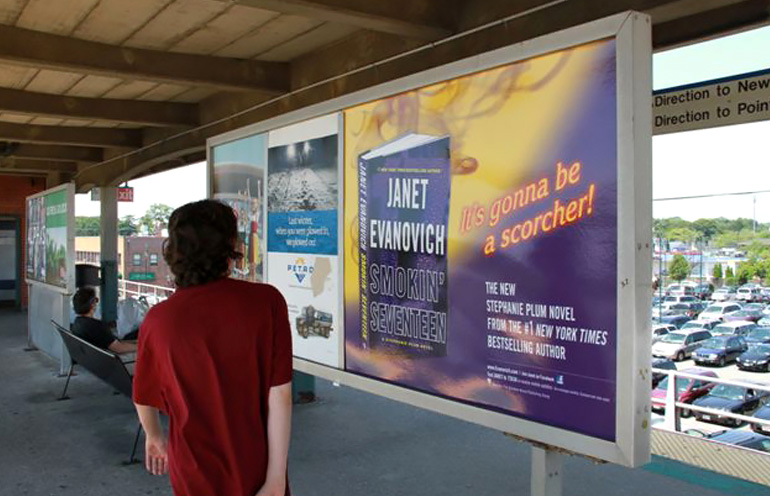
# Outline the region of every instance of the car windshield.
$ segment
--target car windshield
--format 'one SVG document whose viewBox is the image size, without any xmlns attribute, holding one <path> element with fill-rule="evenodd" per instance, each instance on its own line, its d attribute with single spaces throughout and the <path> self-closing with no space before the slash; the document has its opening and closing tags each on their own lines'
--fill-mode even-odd
<svg viewBox="0 0 770 496">
<path fill-rule="evenodd" d="M 766 339 L 770 337 L 770 329 L 766 328 L 763 328 L 759 329 L 755 329 L 751 331 L 748 335 L 748 337 L 756 339 Z"/>
<path fill-rule="evenodd" d="M 699 328 L 703 328 L 704 324 L 703 323 L 693 322 L 686 322 L 682 327 L 682 329 Z"/>
<path fill-rule="evenodd" d="M 710 394 L 710 396 L 731 400 L 742 400 L 744 396 L 744 388 L 739 386 L 724 384 L 719 384 L 714 388 Z"/>
<path fill-rule="evenodd" d="M 753 304 L 749 304 L 744 307 L 744 310 L 757 311 L 761 311 L 764 309 L 764 305 L 752 303 Z"/>
<path fill-rule="evenodd" d="M 714 335 L 718 335 L 733 334 L 734 332 L 734 328 L 728 326 L 722 325 L 718 325 L 710 332 Z"/>
<path fill-rule="evenodd" d="M 726 343 L 728 338 L 712 338 L 704 341 L 702 346 L 703 348 L 720 349 L 726 347 Z"/>
<path fill-rule="evenodd" d="M 664 300 L 664 302 L 677 302 L 678 300 L 678 298 L 676 297 L 666 297 Z"/>
<path fill-rule="evenodd" d="M 753 345 L 750 347 L 750 351 L 758 353 L 766 354 L 770 354 L 770 344 L 766 344 L 762 343 L 764 344 L 759 344 Z"/>
<path fill-rule="evenodd" d="M 721 313 L 722 311 L 722 307 L 718 306 L 710 306 L 706 308 L 705 312 L 710 313 Z"/>
<path fill-rule="evenodd" d="M 692 381 L 691 379 L 681 378 L 677 378 L 676 383 L 677 393 L 680 394 L 686 391 Z M 666 376 L 658 385 L 656 388 L 657 390 L 666 391 L 668 387 L 669 376 Z"/>
<path fill-rule="evenodd" d="M 669 333 L 662 338 L 662 342 L 673 343 L 683 343 L 686 337 L 686 335 L 678 333 Z"/>
</svg>

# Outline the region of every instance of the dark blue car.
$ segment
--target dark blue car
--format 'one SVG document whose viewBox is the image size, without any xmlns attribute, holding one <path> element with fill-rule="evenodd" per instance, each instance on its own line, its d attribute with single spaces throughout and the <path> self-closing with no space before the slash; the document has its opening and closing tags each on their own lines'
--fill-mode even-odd
<svg viewBox="0 0 770 496">
<path fill-rule="evenodd" d="M 728 363 L 734 361 L 740 355 L 745 352 L 748 348 L 743 338 L 739 336 L 720 336 L 707 339 L 701 346 L 693 352 L 692 357 L 697 366 L 707 364 L 722 367 Z"/>
<path fill-rule="evenodd" d="M 762 372 L 770 372 L 770 344 L 754 344 L 749 346 L 748 350 L 739 356 L 736 360 L 738 368 L 742 370 Z"/>
<path fill-rule="evenodd" d="M 759 419 L 766 420 L 770 421 L 770 405 L 766 405 L 760 408 L 753 416 Z M 757 423 L 751 423 L 751 428 L 754 432 L 767 435 L 770 435 L 770 426 Z"/>
<path fill-rule="evenodd" d="M 683 324 L 692 319 L 687 314 L 671 314 L 669 315 L 665 315 L 658 318 L 657 321 L 662 324 L 671 324 L 677 327 L 677 329 L 681 328 Z"/>
<path fill-rule="evenodd" d="M 738 430 L 729 430 L 716 433 L 705 437 L 711 440 L 741 447 L 770 453 L 770 437 L 764 435 Z"/>
<path fill-rule="evenodd" d="M 718 410 L 722 410 L 730 413 L 748 415 L 760 408 L 770 397 L 770 393 L 749 387 L 724 384 L 718 384 L 706 395 L 694 401 L 692 405 Z M 736 426 L 741 425 L 741 421 L 720 415 L 694 411 L 697 420 Z"/>
<path fill-rule="evenodd" d="M 770 343 L 770 327 L 757 327 L 750 331 L 745 337 L 747 343 L 750 347 L 752 344 L 765 343 Z"/>
</svg>

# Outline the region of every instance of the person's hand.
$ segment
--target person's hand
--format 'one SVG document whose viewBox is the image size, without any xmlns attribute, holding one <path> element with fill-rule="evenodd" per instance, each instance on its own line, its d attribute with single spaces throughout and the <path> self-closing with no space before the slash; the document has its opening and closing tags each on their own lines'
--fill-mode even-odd
<svg viewBox="0 0 770 496">
<path fill-rule="evenodd" d="M 256 496 L 285 496 L 286 490 L 286 481 L 285 477 L 281 477 L 274 480 L 267 480 L 263 486 L 261 487 Z"/>
<path fill-rule="evenodd" d="M 163 437 L 150 437 L 148 436 L 145 443 L 145 463 L 147 471 L 155 475 L 165 475 L 168 471 L 168 455 L 167 440 Z"/>
</svg>

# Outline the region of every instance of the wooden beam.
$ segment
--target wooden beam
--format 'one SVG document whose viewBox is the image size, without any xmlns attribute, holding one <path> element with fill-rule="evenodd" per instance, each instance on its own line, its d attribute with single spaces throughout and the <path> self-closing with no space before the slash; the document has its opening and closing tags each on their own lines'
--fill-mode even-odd
<svg viewBox="0 0 770 496">
<path fill-rule="evenodd" d="M 226 90 L 261 90 L 273 93 L 280 93 L 288 90 L 289 68 L 286 63 L 246 60 L 121 47 L 30 30 L 0 24 L 0 60 L 40 68 L 47 68 L 169 83 L 205 86 Z"/>
<path fill-rule="evenodd" d="M 369 30 L 424 40 L 432 40 L 447 36 L 454 30 L 451 20 L 451 15 L 458 10 L 452 8 L 456 2 L 449 0 L 442 1 L 414 0 L 407 2 L 367 0 L 218 0 L 223 2 L 236 4 L 342 24 L 358 27 Z"/>
<path fill-rule="evenodd" d="M 66 162 L 32 159 L 25 159 L 10 157 L 0 158 L 0 171 L 8 170 L 13 171 L 57 172 L 76 173 L 78 169 L 76 162 Z"/>
<path fill-rule="evenodd" d="M 0 87 L 0 110 L 26 114 L 52 116 L 63 118 L 75 118 L 137 124 L 163 126 L 193 126 L 198 123 L 197 104 L 92 98 L 65 96 L 31 92 Z"/>
<path fill-rule="evenodd" d="M 103 147 L 123 147 L 136 148 L 142 145 L 142 131 L 138 129 L 126 129 L 58 126 L 46 126 L 0 122 L 0 140 L 28 143 L 75 145 Z"/>
<path fill-rule="evenodd" d="M 6 149 L 9 157 L 52 160 L 50 161 L 79 162 L 99 162 L 104 160 L 104 153 L 102 149 L 90 147 L 84 147 L 57 145 L 21 144 L 14 143 L 9 145 Z M 0 147 L 0 152 L 2 152 L 2 147 Z"/>
</svg>

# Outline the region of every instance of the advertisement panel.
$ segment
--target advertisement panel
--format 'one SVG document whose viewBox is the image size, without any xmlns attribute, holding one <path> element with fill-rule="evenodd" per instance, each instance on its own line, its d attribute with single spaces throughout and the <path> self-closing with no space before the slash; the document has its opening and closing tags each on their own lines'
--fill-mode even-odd
<svg viewBox="0 0 770 496">
<path fill-rule="evenodd" d="M 232 277 L 253 282 L 263 282 L 265 278 L 265 207 L 264 202 L 265 194 L 267 135 L 259 134 L 246 137 L 211 148 L 211 194 L 213 198 L 224 202 L 232 207 L 238 219 L 238 239 L 237 250 L 244 255 L 233 267 Z"/>
<path fill-rule="evenodd" d="M 74 241 L 72 225 L 74 217 L 74 188 L 70 185 L 65 185 L 28 197 L 26 201 L 27 216 L 26 235 L 26 248 L 27 252 L 25 272 L 27 282 L 37 282 L 46 284 L 66 291 L 70 289 L 74 278 L 72 262 L 67 255 L 73 256 Z"/>
<path fill-rule="evenodd" d="M 366 103 L 345 111 L 345 274 L 346 368 L 350 371 L 606 440 L 615 441 L 617 316 L 617 166 L 616 43 L 611 38 L 563 50 Z"/>
<path fill-rule="evenodd" d="M 267 228 L 270 248 L 269 279 L 294 303 L 295 369 L 385 397 L 510 433 L 536 443 L 634 467 L 649 461 L 649 325 L 651 254 L 651 33 L 649 16 L 625 13 L 447 64 L 269 119 L 209 140 L 210 158 L 221 144 L 268 132 L 277 162 L 267 196 L 274 199 Z M 286 172 L 303 166 L 288 156 L 330 134 L 305 131 L 279 139 L 281 134 L 323 117 L 332 120 L 342 110 L 342 124 L 338 132 L 343 210 L 337 229 L 340 271 L 326 265 L 319 275 L 319 258 L 333 257 L 324 251 L 323 216 L 308 216 L 297 205 L 322 205 L 320 193 L 305 201 L 302 195 L 320 188 L 287 188 Z M 303 348 L 300 331 L 324 335 L 328 322 L 339 322 L 342 335 L 338 366 Z M 303 310 L 305 301 L 322 280 L 321 291 L 337 292 L 342 309 L 337 316 L 319 306 Z M 302 319 L 313 318 L 314 330 L 296 325 Z"/>
<path fill-rule="evenodd" d="M 338 143 L 339 114 L 333 114 L 269 132 L 267 195 L 268 219 L 268 281 L 282 292 L 287 301 L 292 329 L 294 356 L 336 367 L 340 366 L 340 348 L 342 340 L 339 285 L 340 277 L 338 253 L 339 160 Z"/>
</svg>

